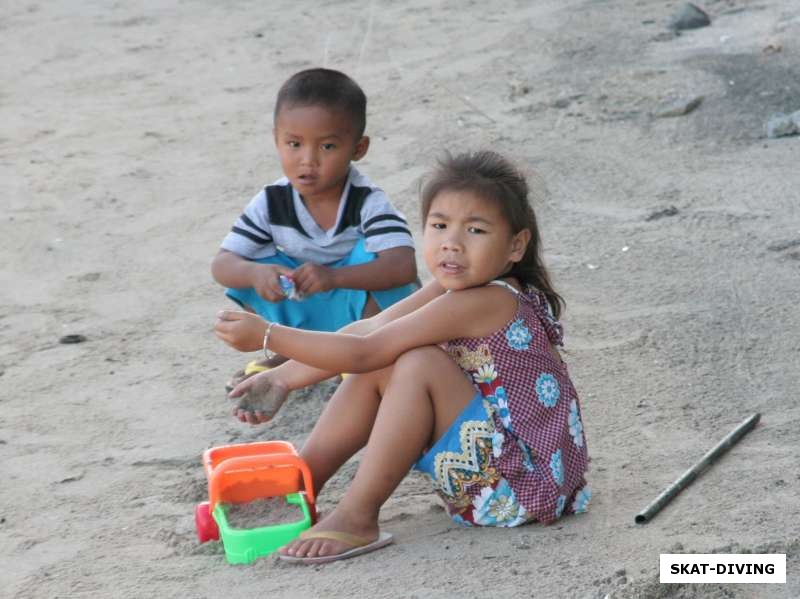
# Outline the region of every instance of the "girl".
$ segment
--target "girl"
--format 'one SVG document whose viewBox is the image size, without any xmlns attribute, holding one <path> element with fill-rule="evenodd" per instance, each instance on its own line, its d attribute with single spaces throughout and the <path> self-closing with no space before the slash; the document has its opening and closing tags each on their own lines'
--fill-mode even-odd
<svg viewBox="0 0 800 599">
<path fill-rule="evenodd" d="M 563 342 L 558 320 L 563 301 L 553 289 L 540 255 L 540 237 L 524 177 L 502 157 L 490 151 L 445 157 L 422 189 L 423 255 L 433 280 L 413 295 L 370 319 L 358 321 L 336 333 L 311 332 L 268 323 L 253 314 L 223 311 L 215 328 L 218 336 L 236 349 L 247 351 L 263 348 L 293 358 L 289 363 L 241 382 L 230 394 L 242 401 L 235 413 L 241 420 L 259 424 L 273 416 L 289 391 L 344 372 L 350 372 L 326 406 L 301 453 L 311 469 L 317 490 L 360 448 L 367 446 L 354 480 L 333 512 L 280 551 L 283 560 L 316 563 L 362 554 L 390 543 L 392 536 L 378 529 L 379 509 L 412 466 L 429 475 L 454 521 L 467 525 L 514 526 L 533 520 L 548 524 L 568 512 L 584 512 L 590 493 L 583 479 L 588 460 L 578 398 L 555 346 Z"/>
</svg>

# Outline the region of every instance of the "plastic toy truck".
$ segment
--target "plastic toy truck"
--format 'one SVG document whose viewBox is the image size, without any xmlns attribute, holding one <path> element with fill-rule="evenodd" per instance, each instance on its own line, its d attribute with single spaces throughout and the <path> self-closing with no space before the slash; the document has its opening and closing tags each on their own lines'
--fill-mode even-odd
<svg viewBox="0 0 800 599">
<path fill-rule="evenodd" d="M 222 446 L 209 449 L 204 452 L 202 460 L 208 483 L 209 500 L 195 506 L 195 521 L 198 538 L 201 543 L 211 540 L 222 540 L 227 561 L 233 564 L 250 563 L 260 557 L 271 553 L 292 540 L 316 521 L 315 499 L 310 471 L 291 443 L 280 441 L 271 441 Z M 228 521 L 228 512 L 233 504 L 244 503 L 271 497 L 284 497 L 288 505 L 297 506 L 298 520 L 290 522 L 248 529 L 233 528 Z"/>
</svg>

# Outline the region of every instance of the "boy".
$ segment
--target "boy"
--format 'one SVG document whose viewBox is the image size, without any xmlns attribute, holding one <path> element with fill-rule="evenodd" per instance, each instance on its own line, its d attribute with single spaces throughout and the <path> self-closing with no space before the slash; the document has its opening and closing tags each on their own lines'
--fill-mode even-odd
<svg viewBox="0 0 800 599">
<path fill-rule="evenodd" d="M 374 186 L 350 164 L 366 155 L 370 138 L 364 135 L 367 99 L 358 84 L 341 72 L 319 68 L 298 72 L 281 87 L 275 104 L 273 136 L 285 176 L 256 194 L 223 241 L 211 266 L 215 281 L 228 288 L 225 294 L 246 309 L 280 324 L 314 330 L 335 331 L 353 321 L 374 315 L 415 291 L 416 269 L 413 240 L 404 216 L 395 210 L 382 190 Z M 251 363 L 232 382 L 283 362 L 282 356 Z M 281 288 L 281 276 L 289 277 L 301 299 L 296 301 Z"/>
</svg>

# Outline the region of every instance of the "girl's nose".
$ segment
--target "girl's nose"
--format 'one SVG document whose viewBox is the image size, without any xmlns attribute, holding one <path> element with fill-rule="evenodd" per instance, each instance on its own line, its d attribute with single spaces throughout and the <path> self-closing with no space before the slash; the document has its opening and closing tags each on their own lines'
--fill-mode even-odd
<svg viewBox="0 0 800 599">
<path fill-rule="evenodd" d="M 458 252 L 462 251 L 462 245 L 459 239 L 455 236 L 449 236 L 441 242 L 441 249 L 448 251 L 453 251 Z"/>
</svg>

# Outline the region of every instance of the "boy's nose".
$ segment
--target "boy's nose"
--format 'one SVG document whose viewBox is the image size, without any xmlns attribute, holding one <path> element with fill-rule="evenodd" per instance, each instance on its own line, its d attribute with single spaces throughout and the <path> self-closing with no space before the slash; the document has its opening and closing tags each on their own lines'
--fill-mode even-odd
<svg viewBox="0 0 800 599">
<path fill-rule="evenodd" d="M 302 164 L 307 165 L 316 165 L 318 157 L 315 150 L 310 149 L 303 153 L 301 160 Z"/>
</svg>

